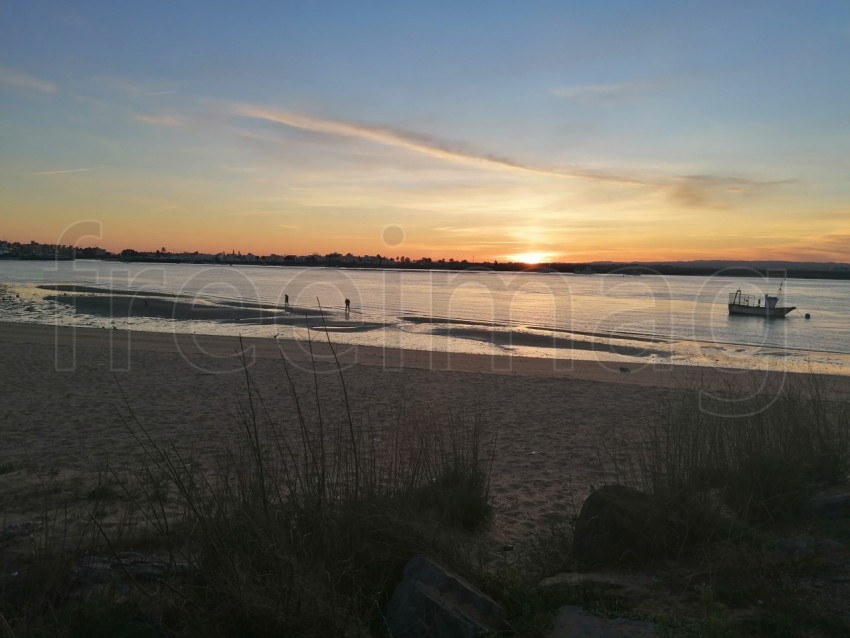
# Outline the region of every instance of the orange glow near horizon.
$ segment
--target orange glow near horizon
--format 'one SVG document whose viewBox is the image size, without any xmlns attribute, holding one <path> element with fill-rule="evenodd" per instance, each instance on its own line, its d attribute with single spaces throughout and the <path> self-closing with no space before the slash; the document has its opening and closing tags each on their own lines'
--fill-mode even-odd
<svg viewBox="0 0 850 638">
<path fill-rule="evenodd" d="M 526 252 L 528 253 L 523 253 L 508 255 L 508 259 L 511 261 L 532 265 L 548 262 L 553 262 L 557 260 L 554 258 L 558 256 L 554 253 L 540 252 Z"/>
<path fill-rule="evenodd" d="M 529 264 L 550 263 L 584 263 L 596 261 L 647 262 L 706 260 L 752 261 L 775 260 L 825 262 L 850 262 L 850 245 L 845 234 L 833 233 L 794 236 L 790 234 L 744 245 L 733 236 L 709 234 L 691 238 L 657 234 L 653 236 L 610 234 L 606 236 L 589 236 L 583 241 L 564 241 L 560 251 L 531 250 L 509 253 L 499 250 L 500 229 L 494 228 L 486 239 L 495 238 L 491 246 L 464 231 L 460 237 L 445 238 L 425 227 L 404 227 L 404 241 L 397 245 L 388 245 L 381 240 L 381 224 L 365 228 L 354 223 L 339 226 L 333 234 L 311 228 L 305 223 L 297 228 L 284 228 L 255 223 L 260 217 L 238 222 L 206 223 L 186 217 L 172 220 L 158 219 L 155 224 L 140 228 L 124 219 L 103 219 L 100 235 L 88 234 L 76 238 L 68 231 L 69 225 L 56 223 L 54 232 L 47 230 L 44 215 L 39 228 L 26 223 L 38 218 L 34 215 L 17 219 L 15 224 L 7 225 L 0 229 L 0 240 L 25 243 L 69 244 L 81 247 L 98 246 L 115 253 L 128 248 L 144 252 L 153 252 L 164 247 L 169 252 L 229 253 L 233 251 L 258 255 L 301 255 L 334 253 L 396 257 L 467 260 L 476 262 L 509 261 Z"/>
</svg>

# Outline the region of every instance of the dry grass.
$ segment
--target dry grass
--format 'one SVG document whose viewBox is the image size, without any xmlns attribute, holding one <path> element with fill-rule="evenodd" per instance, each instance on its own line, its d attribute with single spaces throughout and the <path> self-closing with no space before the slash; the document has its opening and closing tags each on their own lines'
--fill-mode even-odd
<svg viewBox="0 0 850 638">
<path fill-rule="evenodd" d="M 354 420 L 346 408 L 344 419 L 328 422 L 320 403 L 314 419 L 307 419 L 284 357 L 280 362 L 296 409 L 293 423 L 276 422 L 246 368 L 240 433 L 230 446 L 218 454 L 214 463 L 153 439 L 134 416 L 129 423 L 147 462 L 138 472 L 111 466 L 84 495 L 91 503 L 90 533 L 86 544 L 72 549 L 55 544 L 61 534 L 49 534 L 27 565 L 27 574 L 13 583 L 4 579 L 0 593 L 9 635 L 153 635 L 256 636 L 279 635 L 318 636 L 382 635 L 383 609 L 408 559 L 423 552 L 459 567 L 466 560 L 474 533 L 489 522 L 489 454 L 484 449 L 478 420 L 412 413 L 401 406 L 393 423 L 380 427 Z M 74 587 L 67 575 L 78 555 L 93 551 L 118 553 L 140 546 L 174 567 L 152 584 L 129 577 L 94 589 Z"/>
<path fill-rule="evenodd" d="M 617 466 L 621 480 L 662 497 L 674 505 L 712 507 L 743 523 L 758 524 L 786 520 L 802 513 L 810 496 L 823 487 L 847 482 L 850 465 L 850 413 L 848 403 L 828 399 L 821 380 L 813 375 L 806 380 L 753 389 L 731 388 L 726 392 L 709 395 L 695 387 L 683 392 L 671 392 L 642 433 L 638 455 Z"/>
</svg>

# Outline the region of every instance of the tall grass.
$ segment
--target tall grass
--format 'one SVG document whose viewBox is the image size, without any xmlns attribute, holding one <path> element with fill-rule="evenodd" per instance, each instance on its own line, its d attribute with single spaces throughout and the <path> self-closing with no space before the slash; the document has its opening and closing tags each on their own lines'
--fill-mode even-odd
<svg viewBox="0 0 850 638">
<path fill-rule="evenodd" d="M 171 581 L 172 601 L 179 601 L 181 623 L 206 635 L 262 635 L 343 636 L 381 627 L 381 612 L 407 560 L 422 551 L 452 561 L 461 534 L 481 528 L 490 518 L 488 453 L 482 448 L 481 422 L 414 412 L 401 407 L 393 422 L 379 426 L 352 418 L 347 392 L 343 392 L 344 419 L 329 422 L 314 369 L 317 406 L 309 419 L 285 357 L 281 357 L 286 386 L 295 407 L 292 422 L 282 423 L 274 419 L 246 366 L 244 400 L 241 405 L 241 434 L 210 468 L 172 448 L 159 444 L 137 420 L 133 429 L 148 461 L 147 475 L 165 476 L 167 486 L 149 481 L 123 482 L 125 492 L 174 557 L 193 577 Z M 169 514 L 179 502 L 181 516 Z"/>
<path fill-rule="evenodd" d="M 266 636 L 270 635 L 319 636 L 386 635 L 382 613 L 408 559 L 423 553 L 463 570 L 475 548 L 475 533 L 489 522 L 491 506 L 489 488 L 491 450 L 485 445 L 483 425 L 477 417 L 398 404 L 392 419 L 373 422 L 367 414 L 355 416 L 339 365 L 333 371 L 342 393 L 323 390 L 333 377 L 322 377 L 314 362 L 313 375 L 295 374 L 281 352 L 282 388 L 271 399 L 261 394 L 246 364 L 233 440 L 213 454 L 188 452 L 186 446 L 158 441 L 135 415 L 126 397 L 130 428 L 143 458 L 141 468 L 110 466 L 86 495 L 92 506 L 86 540 L 73 547 L 55 540 L 64 536 L 60 530 L 44 528 L 36 553 L 21 576 L 0 579 L 0 636 L 77 635 Z M 125 571 L 116 582 L 93 586 L 73 582 L 69 575 L 81 554 L 120 556 L 126 549 L 138 549 L 172 567 L 150 582 Z M 302 389 L 313 386 L 315 405 L 306 405 Z"/>
<path fill-rule="evenodd" d="M 850 422 L 847 403 L 830 399 L 821 381 L 813 375 L 802 381 L 789 382 L 786 378 L 772 386 L 755 389 L 729 388 L 726 392 L 708 395 L 698 390 L 671 393 L 644 431 L 637 462 L 637 482 L 645 489 L 675 504 L 719 507 L 738 520 L 749 523 L 786 519 L 802 512 L 814 490 L 847 481 L 850 465 Z"/>
</svg>

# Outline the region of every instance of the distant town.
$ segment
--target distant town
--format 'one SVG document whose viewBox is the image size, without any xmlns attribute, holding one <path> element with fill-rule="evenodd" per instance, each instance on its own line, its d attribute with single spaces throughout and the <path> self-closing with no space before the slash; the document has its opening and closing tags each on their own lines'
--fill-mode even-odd
<svg viewBox="0 0 850 638">
<path fill-rule="evenodd" d="M 367 268 L 473 270 L 553 272 L 584 274 L 620 274 L 629 276 L 650 275 L 674 275 L 775 276 L 779 273 L 794 278 L 850 279 L 850 264 L 830 262 L 752 261 L 704 260 L 656 262 L 620 262 L 612 261 L 539 263 L 534 264 L 506 261 L 479 261 L 423 258 L 413 259 L 405 256 L 359 255 L 338 253 L 301 255 L 287 254 L 258 255 L 236 251 L 215 253 L 187 252 L 172 252 L 163 247 L 154 251 L 139 251 L 129 248 L 116 253 L 97 247 L 82 247 L 34 242 L 23 243 L 0 240 L 0 259 L 35 260 L 62 260 L 87 259 L 110 261 L 231 265 Z"/>
</svg>

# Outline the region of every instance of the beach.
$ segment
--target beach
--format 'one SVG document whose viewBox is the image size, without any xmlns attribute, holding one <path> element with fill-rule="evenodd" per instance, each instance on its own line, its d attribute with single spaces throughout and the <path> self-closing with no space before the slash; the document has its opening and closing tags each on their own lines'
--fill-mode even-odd
<svg viewBox="0 0 850 638">
<path fill-rule="evenodd" d="M 479 422 L 493 454 L 491 483 L 495 508 L 494 535 L 514 543 L 551 525 L 566 523 L 589 490 L 612 478 L 611 454 L 622 454 L 638 443 L 642 425 L 652 419 L 669 394 L 698 387 L 704 390 L 760 386 L 768 373 L 665 366 L 628 366 L 605 362 L 552 360 L 346 346 L 337 346 L 338 367 L 327 341 L 301 342 L 282 340 L 59 327 L 18 323 L 0 323 L 4 399 L 0 414 L 3 432 L 0 484 L 6 526 L 31 520 L 43 503 L 32 497 L 47 480 L 82 485 L 108 467 L 126 470 L 143 465 L 143 456 L 135 434 L 140 424 L 154 441 L 206 459 L 229 445 L 241 427 L 240 412 L 246 405 L 246 368 L 270 416 L 285 428 L 296 428 L 295 406 L 285 372 L 289 372 L 307 421 L 316 420 L 316 390 L 325 423 L 340 422 L 346 413 L 339 371 L 343 376 L 355 425 L 377 431 L 401 417 L 425 421 Z M 829 392 L 838 397 L 850 397 L 850 377 L 825 378 Z M 802 381 L 801 375 L 770 373 L 772 380 L 787 384 Z"/>
</svg>

